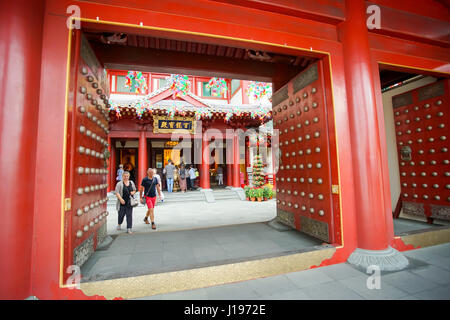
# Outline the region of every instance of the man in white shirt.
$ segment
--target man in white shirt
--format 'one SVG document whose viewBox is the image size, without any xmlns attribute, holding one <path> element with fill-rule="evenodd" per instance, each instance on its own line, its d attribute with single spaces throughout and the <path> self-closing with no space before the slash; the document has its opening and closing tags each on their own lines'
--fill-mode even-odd
<svg viewBox="0 0 450 320">
<path fill-rule="evenodd" d="M 195 190 L 194 185 L 194 184 L 196 177 L 195 169 L 191 166 L 188 173 L 190 180 L 190 190 Z"/>
<path fill-rule="evenodd" d="M 153 172 L 154 170 L 154 176 L 157 180 L 159 185 L 161 186 L 161 178 L 159 174 L 158 174 L 156 169 L 154 167 Z M 161 192 L 161 197 L 158 193 L 157 196 L 163 203 L 164 197 L 164 195 L 162 191 Z"/>
</svg>

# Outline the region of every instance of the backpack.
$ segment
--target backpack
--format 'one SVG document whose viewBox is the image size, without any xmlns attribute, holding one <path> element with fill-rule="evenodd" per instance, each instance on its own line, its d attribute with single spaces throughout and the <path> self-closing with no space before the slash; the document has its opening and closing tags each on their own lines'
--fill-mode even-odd
<svg viewBox="0 0 450 320">
<path fill-rule="evenodd" d="M 186 170 L 184 169 L 180 169 L 180 177 L 181 179 L 185 179 L 186 177 Z"/>
</svg>

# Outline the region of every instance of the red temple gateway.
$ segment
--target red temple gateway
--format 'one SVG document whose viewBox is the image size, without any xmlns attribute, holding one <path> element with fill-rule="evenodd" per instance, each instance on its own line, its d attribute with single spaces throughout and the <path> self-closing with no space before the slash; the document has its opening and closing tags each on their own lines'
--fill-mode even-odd
<svg viewBox="0 0 450 320">
<path fill-rule="evenodd" d="M 426 220 L 448 219 L 449 202 L 448 147 L 448 107 L 450 61 L 450 16 L 447 2 L 435 0 L 406 1 L 372 0 L 281 1 L 246 0 L 190 1 L 103 1 L 17 0 L 4 3 L 0 15 L 1 71 L 0 154 L 4 191 L 9 193 L 0 210 L 5 216 L 1 235 L 0 272 L 5 276 L 0 285 L 0 297 L 22 299 L 33 296 L 43 299 L 87 298 L 81 290 L 71 290 L 67 284 L 66 266 L 81 263 L 105 237 L 106 197 L 112 173 L 108 152 L 131 139 L 138 141 L 138 172 L 148 164 L 158 166 L 153 146 L 148 140 L 169 133 L 154 133 L 150 114 L 136 119 L 134 111 L 125 109 L 125 115 L 119 121 L 110 112 L 108 70 L 138 70 L 149 73 L 194 75 L 207 78 L 216 77 L 266 82 L 273 84 L 272 113 L 274 127 L 280 134 L 276 147 L 280 161 L 277 175 L 277 220 L 331 244 L 333 255 L 318 264 L 325 265 L 348 261 L 358 266 L 374 263 L 387 270 L 404 268 L 407 262 L 401 252 L 437 241 L 448 241 L 448 228 L 422 242 L 394 234 L 393 213 L 412 214 Z M 229 122 L 237 128 L 260 126 L 260 122 L 246 115 Z M 224 131 L 228 125 L 223 119 L 223 110 L 218 110 L 207 123 Z M 237 135 L 229 137 L 233 158 L 239 162 L 238 139 Z M 208 183 L 209 165 L 205 162 L 200 169 L 205 187 Z M 231 183 L 237 187 L 239 168 L 231 167 Z M 159 117 L 171 112 L 161 105 Z M 202 146 L 213 137 L 201 135 Z M 195 103 L 190 95 L 183 100 L 197 107 Z M 408 82 L 416 75 L 426 76 L 414 82 Z M 381 91 L 392 86 L 392 91 Z"/>
</svg>

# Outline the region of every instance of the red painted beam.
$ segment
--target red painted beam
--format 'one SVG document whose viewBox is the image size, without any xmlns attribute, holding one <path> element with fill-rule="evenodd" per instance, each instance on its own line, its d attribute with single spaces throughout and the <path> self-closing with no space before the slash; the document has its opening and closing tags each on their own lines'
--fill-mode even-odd
<svg viewBox="0 0 450 320">
<path fill-rule="evenodd" d="M 285 15 L 323 22 L 336 25 L 343 21 L 345 17 L 345 9 L 343 1 L 336 0 L 320 1 L 300 1 L 278 0 L 213 0 L 213 1 L 241 6 L 243 7 L 281 14 Z"/>
</svg>

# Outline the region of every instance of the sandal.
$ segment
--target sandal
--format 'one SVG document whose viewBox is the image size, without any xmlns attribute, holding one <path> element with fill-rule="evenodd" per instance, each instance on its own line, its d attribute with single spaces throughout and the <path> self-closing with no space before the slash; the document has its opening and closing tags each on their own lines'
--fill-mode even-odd
<svg viewBox="0 0 450 320">
<path fill-rule="evenodd" d="M 156 226 L 153 222 L 152 224 L 152 229 L 155 230 L 156 230 Z"/>
<path fill-rule="evenodd" d="M 148 217 L 145 217 L 143 221 L 146 223 L 144 224 L 150 224 L 148 220 Z"/>
</svg>

